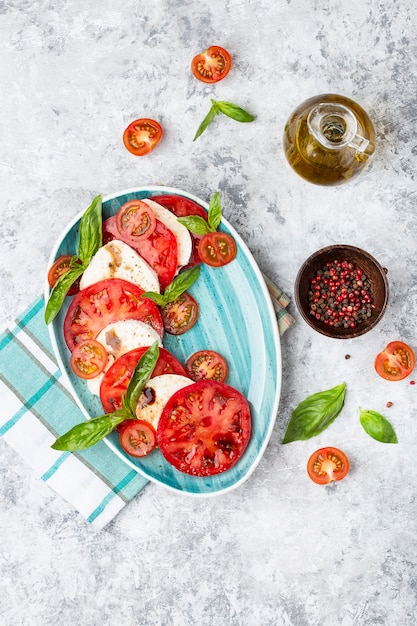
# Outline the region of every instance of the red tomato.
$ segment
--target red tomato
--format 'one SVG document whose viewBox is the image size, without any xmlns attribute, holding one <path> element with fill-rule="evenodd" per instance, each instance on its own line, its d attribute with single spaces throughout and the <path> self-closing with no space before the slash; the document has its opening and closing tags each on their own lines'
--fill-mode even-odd
<svg viewBox="0 0 417 626">
<path fill-rule="evenodd" d="M 156 225 L 156 219 L 153 210 L 145 203 L 140 200 L 133 200 L 123 204 L 118 211 L 116 215 L 116 225 L 119 235 L 123 237 L 123 241 L 135 245 L 146 239 L 155 231 Z"/>
<path fill-rule="evenodd" d="M 208 380 L 204 380 L 190 385 L 176 392 L 167 403 L 159 420 L 157 432 L 157 442 L 165 459 L 181 472 L 198 476 L 208 476 L 223 472 L 231 468 L 241 457 L 249 441 L 251 430 L 251 417 L 248 402 L 240 392 L 226 384 Z"/>
<path fill-rule="evenodd" d="M 137 156 L 144 156 L 153 150 L 161 140 L 163 133 L 161 125 L 157 121 L 150 119 L 144 118 L 133 121 L 125 130 L 123 136 L 123 142 L 128 151 Z"/>
<path fill-rule="evenodd" d="M 62 275 L 66 273 L 70 268 L 70 263 L 73 257 L 72 255 L 63 255 L 57 259 L 49 270 L 48 275 L 48 282 L 50 287 L 52 288 L 60 277 Z M 80 278 L 78 278 L 69 289 L 67 293 L 68 296 L 72 296 L 79 291 Z"/>
<path fill-rule="evenodd" d="M 196 381 L 208 379 L 220 382 L 224 382 L 228 375 L 228 368 L 225 358 L 216 352 L 209 350 L 202 350 L 195 353 L 188 358 L 186 362 L 185 367 L 190 378 Z"/>
<path fill-rule="evenodd" d="M 235 240 L 230 234 L 217 231 L 203 235 L 199 243 L 198 250 L 201 260 L 206 264 L 213 267 L 218 267 L 223 266 L 231 262 L 236 257 L 237 251 Z"/>
<path fill-rule="evenodd" d="M 347 474 L 349 470 L 349 462 L 345 454 L 339 449 L 331 447 L 325 447 L 314 452 L 308 460 L 307 471 L 310 478 L 317 484 L 327 484 L 334 481 L 342 480 Z"/>
<path fill-rule="evenodd" d="M 106 372 L 101 383 L 100 390 L 100 399 L 105 413 L 110 413 L 117 409 L 121 408 L 121 397 L 126 394 L 127 388 L 134 370 L 141 357 L 149 347 L 141 347 L 132 350 L 126 353 L 117 359 Z M 167 374 L 175 374 L 188 376 L 187 372 L 178 360 L 169 352 L 163 348 L 159 348 L 159 356 L 151 377 Z"/>
<path fill-rule="evenodd" d="M 134 245 L 133 245 L 118 232 L 114 216 L 107 219 L 103 224 L 103 243 L 107 243 L 113 239 L 120 239 L 136 250 L 140 255 L 152 268 L 157 273 L 160 285 L 162 291 L 170 284 L 175 276 L 178 265 L 178 248 L 177 241 L 174 234 L 160 221 L 156 219 L 156 227 L 153 233 L 146 239 Z"/>
<path fill-rule="evenodd" d="M 156 442 L 156 434 L 155 430 L 151 424 L 143 420 L 126 420 L 126 423 L 120 433 L 120 444 L 127 454 L 139 458 L 146 456 L 155 448 Z"/>
<path fill-rule="evenodd" d="M 90 379 L 94 378 L 103 372 L 108 360 L 108 354 L 104 346 L 95 340 L 91 339 L 77 343 L 71 355 L 70 364 L 74 373 L 81 378 L 86 379 Z"/>
<path fill-rule="evenodd" d="M 145 292 L 135 285 L 121 279 L 113 278 L 100 281 L 85 288 L 75 295 L 68 309 L 64 322 L 64 336 L 69 350 L 73 351 L 76 344 L 88 339 L 95 339 L 101 330 L 113 322 L 130 319 L 142 321 L 151 325 L 162 338 L 163 332 L 163 322 L 158 308 L 154 302 L 140 295 Z"/>
<path fill-rule="evenodd" d="M 227 50 L 219 46 L 211 46 L 204 52 L 197 55 L 193 58 L 191 66 L 193 75 L 199 80 L 206 83 L 215 83 L 223 79 L 230 71 L 232 63 L 230 54 Z"/>
<path fill-rule="evenodd" d="M 180 335 L 191 329 L 195 324 L 197 322 L 199 310 L 198 304 L 194 298 L 187 292 L 184 292 L 173 301 L 164 306 L 161 310 L 162 317 L 165 331 L 173 335 Z"/>
<path fill-rule="evenodd" d="M 410 375 L 415 366 L 415 355 L 413 351 L 407 344 L 400 341 L 389 342 L 384 351 L 377 355 L 374 366 L 377 373 L 383 378 L 390 381 L 398 381 L 403 379 Z"/>
</svg>

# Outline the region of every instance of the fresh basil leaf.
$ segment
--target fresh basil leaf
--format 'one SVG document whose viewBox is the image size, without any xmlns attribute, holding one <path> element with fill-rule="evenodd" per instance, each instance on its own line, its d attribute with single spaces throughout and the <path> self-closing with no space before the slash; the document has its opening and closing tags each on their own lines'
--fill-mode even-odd
<svg viewBox="0 0 417 626">
<path fill-rule="evenodd" d="M 382 443 L 399 443 L 395 432 L 389 421 L 379 413 L 372 410 L 363 410 L 359 409 L 360 413 L 359 419 L 362 426 L 367 434 L 374 439 Z"/>
<path fill-rule="evenodd" d="M 212 105 L 208 113 L 199 126 L 193 140 L 194 141 L 203 134 L 203 133 L 211 123 L 215 117 L 218 113 L 215 107 Z"/>
<path fill-rule="evenodd" d="M 154 369 L 159 356 L 159 348 L 157 340 L 141 357 L 133 373 L 126 391 L 126 396 L 123 398 L 122 403 L 123 408 L 130 411 L 135 417 L 136 411 L 136 406 L 139 398 Z"/>
<path fill-rule="evenodd" d="M 185 226 L 188 230 L 197 235 L 202 235 L 206 234 L 210 232 L 210 228 L 206 220 L 200 216 L 190 215 L 192 216 L 188 216 L 177 218 L 178 222 Z"/>
<path fill-rule="evenodd" d="M 146 298 L 151 300 L 156 304 L 161 307 L 165 306 L 166 302 L 165 294 L 161 294 L 157 292 L 145 292 L 141 294 L 141 298 Z"/>
<path fill-rule="evenodd" d="M 88 265 L 91 259 L 97 251 L 102 246 L 102 196 L 98 195 L 93 200 L 91 204 L 84 213 L 81 219 L 80 225 L 79 242 L 78 255 L 85 267 Z"/>
<path fill-rule="evenodd" d="M 255 117 L 240 107 L 232 103 L 224 101 L 217 101 L 217 106 L 220 111 L 227 116 L 239 122 L 245 123 L 254 121 Z"/>
<path fill-rule="evenodd" d="M 69 289 L 76 280 L 81 276 L 85 269 L 83 265 L 76 264 L 64 274 L 60 276 L 51 291 L 45 310 L 44 318 L 47 325 L 51 323 L 58 313 L 63 303 Z"/>
<path fill-rule="evenodd" d="M 163 307 L 177 299 L 177 298 L 193 284 L 199 275 L 200 271 L 200 266 L 193 266 L 195 267 L 183 271 L 175 277 L 173 281 L 166 287 L 164 294 L 159 294 L 155 292 L 145 292 L 140 296 L 143 298 L 148 298 L 155 302 L 159 306 Z"/>
<path fill-rule="evenodd" d="M 304 400 L 294 409 L 283 440 L 283 444 L 298 440 L 306 440 L 321 433 L 324 430 L 332 423 L 342 410 L 344 403 L 346 388 L 346 384 L 342 383 L 334 388 L 311 395 Z"/>
<path fill-rule="evenodd" d="M 126 419 L 133 419 L 136 417 L 122 411 L 116 411 L 113 413 L 94 418 L 88 421 L 75 426 L 56 440 L 51 447 L 56 450 L 71 451 L 82 450 L 92 446 L 105 437 L 119 424 Z"/>
<path fill-rule="evenodd" d="M 216 231 L 221 222 L 222 214 L 222 207 L 221 203 L 220 192 L 216 192 L 210 200 L 208 214 L 208 222 L 211 232 Z"/>
</svg>

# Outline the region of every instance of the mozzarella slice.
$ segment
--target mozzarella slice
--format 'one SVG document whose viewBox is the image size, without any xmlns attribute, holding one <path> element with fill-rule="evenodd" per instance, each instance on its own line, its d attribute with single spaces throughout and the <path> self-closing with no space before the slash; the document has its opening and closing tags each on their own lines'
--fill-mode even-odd
<svg viewBox="0 0 417 626">
<path fill-rule="evenodd" d="M 137 252 L 125 243 L 119 240 L 112 240 L 100 248 L 93 257 L 83 274 L 80 283 L 80 288 L 83 289 L 90 285 L 105 279 L 114 278 L 124 279 L 140 287 L 145 291 L 149 291 L 160 293 L 159 281 L 156 273 Z"/>
<path fill-rule="evenodd" d="M 157 431 L 159 419 L 166 404 L 173 394 L 180 389 L 189 385 L 193 382 L 190 378 L 185 377 L 181 375 L 171 374 L 164 374 L 150 379 L 147 383 L 142 394 L 139 399 L 136 409 L 136 414 L 137 418 L 150 422 Z"/>
<path fill-rule="evenodd" d="M 154 212 L 156 218 L 167 226 L 175 236 L 178 247 L 178 266 L 182 267 L 188 264 L 192 250 L 192 239 L 190 233 L 186 227 L 179 223 L 177 217 L 171 212 L 157 203 L 149 199 L 142 199 Z"/>
<path fill-rule="evenodd" d="M 96 339 L 99 342 L 105 347 L 108 353 L 108 362 L 105 371 L 107 371 L 117 358 L 134 348 L 150 346 L 156 341 L 158 341 L 158 345 L 162 347 L 162 342 L 160 337 L 156 331 L 149 325 L 143 322 L 135 320 L 123 320 L 111 324 L 105 327 L 98 335 Z M 87 385 L 90 392 L 95 395 L 99 395 L 101 383 L 105 372 L 92 379 L 87 380 Z"/>
</svg>

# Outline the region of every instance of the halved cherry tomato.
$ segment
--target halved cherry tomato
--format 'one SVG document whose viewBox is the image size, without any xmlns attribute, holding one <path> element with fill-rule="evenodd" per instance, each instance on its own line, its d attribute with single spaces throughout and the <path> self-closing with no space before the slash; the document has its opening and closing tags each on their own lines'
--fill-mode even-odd
<svg viewBox="0 0 417 626">
<path fill-rule="evenodd" d="M 131 283 L 122 279 L 112 278 L 97 282 L 82 290 L 75 295 L 68 309 L 64 322 L 64 338 L 71 353 L 78 343 L 88 339 L 95 339 L 101 330 L 113 322 L 131 319 L 142 321 L 151 325 L 162 338 L 163 334 L 163 322 L 157 305 L 149 299 L 141 297 L 143 290 Z"/>
<path fill-rule="evenodd" d="M 116 215 L 116 226 L 120 236 L 123 237 L 123 241 L 135 245 L 146 239 L 155 231 L 156 225 L 156 218 L 154 212 L 147 204 L 140 200 L 133 200 L 125 203 L 121 206 Z"/>
<path fill-rule="evenodd" d="M 228 368 L 227 363 L 223 356 L 216 352 L 211 350 L 202 350 L 195 353 L 188 358 L 185 364 L 186 369 L 190 378 L 196 381 L 208 379 L 220 382 L 224 382 L 228 375 Z"/>
<path fill-rule="evenodd" d="M 164 306 L 161 310 L 161 313 L 165 331 L 173 335 L 180 335 L 191 329 L 195 324 L 197 322 L 199 310 L 198 304 L 194 298 L 187 292 L 184 292 L 173 301 Z"/>
<path fill-rule="evenodd" d="M 120 239 L 131 245 L 152 268 L 157 273 L 160 285 L 162 291 L 170 284 L 175 276 L 178 264 L 178 248 L 177 241 L 174 234 L 160 221 L 156 219 L 156 227 L 153 233 L 146 239 L 134 245 L 125 240 L 123 235 L 118 232 L 115 222 L 115 217 L 113 216 L 103 222 L 103 244 L 107 243 L 113 239 Z"/>
<path fill-rule="evenodd" d="M 315 451 L 309 458 L 307 466 L 307 471 L 310 478 L 317 484 L 327 484 L 334 481 L 342 480 L 347 474 L 349 470 L 349 461 L 345 454 L 339 449 L 331 447 L 326 447 Z"/>
<path fill-rule="evenodd" d="M 399 341 L 389 342 L 384 351 L 377 355 L 374 365 L 376 372 L 383 378 L 390 381 L 397 381 L 402 380 L 411 374 L 415 366 L 415 355 L 412 349 L 406 343 Z"/>
<path fill-rule="evenodd" d="M 155 148 L 162 138 L 163 132 L 161 125 L 157 121 L 147 118 L 142 118 L 134 121 L 125 129 L 123 136 L 123 142 L 128 151 L 137 156 L 143 156 L 151 152 Z"/>
<path fill-rule="evenodd" d="M 213 267 L 218 267 L 223 266 L 231 262 L 236 257 L 237 249 L 236 243 L 233 237 L 226 233 L 216 231 L 203 235 L 199 243 L 198 249 L 199 255 L 203 263 Z"/>
<path fill-rule="evenodd" d="M 161 415 L 157 430 L 157 442 L 165 459 L 181 472 L 197 476 L 207 476 L 217 474 L 228 470 L 240 459 L 246 448 L 250 438 L 251 428 L 251 417 L 248 402 L 240 392 L 227 384 L 205 379 L 185 387 L 176 392 L 167 403 Z"/>
<path fill-rule="evenodd" d="M 72 255 L 63 255 L 58 258 L 51 267 L 48 272 L 48 282 L 50 287 L 52 288 L 60 277 L 62 275 L 66 273 L 70 268 L 70 263 L 73 257 Z M 67 293 L 68 296 L 72 296 L 79 291 L 80 278 L 78 278 L 69 289 Z"/>
<path fill-rule="evenodd" d="M 149 454 L 156 447 L 156 434 L 155 430 L 151 424 L 143 420 L 128 420 L 120 433 L 120 444 L 126 453 L 137 458 L 143 457 Z"/>
<path fill-rule="evenodd" d="M 219 46 L 211 46 L 204 52 L 197 55 L 193 58 L 191 66 L 193 75 L 199 80 L 206 83 L 215 83 L 223 79 L 230 71 L 232 63 L 231 56 L 227 50 Z"/>
<path fill-rule="evenodd" d="M 127 388 L 134 370 L 140 359 L 149 347 L 140 347 L 132 350 L 126 353 L 117 359 L 106 372 L 100 386 L 100 399 L 105 413 L 109 413 L 121 408 L 121 397 L 126 394 Z M 184 376 L 188 375 L 185 369 L 181 364 L 170 352 L 163 348 L 159 348 L 159 356 L 151 377 L 167 374 L 176 374 Z"/>
<path fill-rule="evenodd" d="M 90 339 L 76 345 L 71 355 L 70 364 L 73 371 L 78 377 L 85 379 L 91 379 L 96 377 L 103 372 L 108 360 L 108 354 L 104 346 L 96 340 Z"/>
</svg>

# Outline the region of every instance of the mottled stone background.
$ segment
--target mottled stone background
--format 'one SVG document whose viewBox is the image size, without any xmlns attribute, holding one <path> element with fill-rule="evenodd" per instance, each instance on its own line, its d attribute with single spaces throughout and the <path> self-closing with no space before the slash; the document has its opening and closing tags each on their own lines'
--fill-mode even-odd
<svg viewBox="0 0 417 626">
<path fill-rule="evenodd" d="M 417 622 L 416 460 L 417 446 L 417 385 L 383 382 L 373 371 L 373 358 L 388 341 L 401 338 L 417 348 L 416 189 L 415 174 L 416 140 L 417 6 L 413 0 L 198 0 L 100 0 L 0 0 L 0 188 L 2 223 L 0 322 L 11 321 L 42 292 L 49 253 L 65 225 L 97 195 L 158 182 L 187 190 L 207 201 L 216 189 L 222 192 L 225 216 L 240 233 L 259 264 L 292 297 L 296 272 L 306 256 L 324 245 L 341 241 L 368 249 L 388 270 L 392 296 L 383 322 L 367 336 L 348 342 L 332 341 L 310 331 L 291 304 L 296 323 L 283 338 L 283 392 L 275 428 L 263 460 L 249 480 L 237 490 L 217 498 L 199 500 L 178 496 L 151 484 L 102 533 L 95 533 L 71 507 L 32 475 L 26 464 L 0 439 L 0 623 L 5 626 L 71 625 L 142 626 L 414 626 Z M 344 187 L 323 188 L 307 184 L 291 172 L 285 161 L 280 141 L 287 116 L 303 99 L 324 92 L 341 93 L 358 101 L 374 119 L 378 141 L 376 156 L 367 172 Z M 347 381 L 346 407 L 337 421 L 315 440 L 282 445 L 281 440 L 292 410 L 306 395 L 342 382 Z M 351 459 L 351 472 L 345 481 L 323 489 L 310 482 L 304 469 L 311 451 L 328 443 L 343 448 Z M 233 55 L 234 67 L 225 81 L 209 87 L 193 79 L 189 68 L 192 57 L 212 43 L 225 46 Z M 120 139 L 130 120 L 145 116 L 158 118 L 165 129 L 163 143 L 143 160 L 129 155 Z M 195 144 L 192 138 L 212 99 L 233 101 L 256 115 L 255 123 L 242 125 L 220 116 Z M 399 445 L 385 445 L 368 438 L 358 422 L 358 406 L 384 412 L 397 430 Z"/>
</svg>

